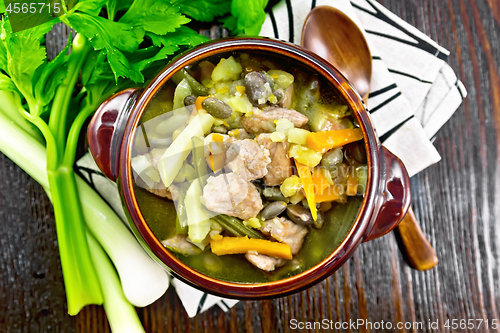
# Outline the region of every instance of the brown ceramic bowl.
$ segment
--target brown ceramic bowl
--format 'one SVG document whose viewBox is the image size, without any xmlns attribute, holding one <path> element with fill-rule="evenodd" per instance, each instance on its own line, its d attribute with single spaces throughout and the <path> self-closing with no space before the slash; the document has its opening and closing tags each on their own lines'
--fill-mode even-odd
<svg viewBox="0 0 500 333">
<path fill-rule="evenodd" d="M 360 97 L 342 74 L 323 59 L 298 46 L 275 40 L 258 38 L 229 38 L 208 43 L 191 50 L 171 62 L 151 82 L 145 89 L 129 89 L 118 93 L 104 102 L 97 111 L 88 127 L 88 137 L 91 151 L 98 165 L 105 175 L 117 183 L 132 230 L 143 247 L 160 265 L 180 279 L 195 287 L 216 295 L 241 299 L 253 299 L 277 297 L 302 290 L 315 284 L 330 275 L 349 259 L 360 244 L 384 235 L 397 226 L 406 213 L 410 203 L 410 184 L 407 172 L 401 161 L 381 145 Z M 257 52 L 285 58 L 307 67 L 330 82 L 353 111 L 363 133 L 368 163 L 368 180 L 363 202 L 357 217 L 347 236 L 336 250 L 318 264 L 298 275 L 272 282 L 253 284 L 235 283 L 214 279 L 195 270 L 183 263 L 165 248 L 153 233 L 140 211 L 133 187 L 133 177 L 131 167 L 131 159 L 133 139 L 142 114 L 155 93 L 179 70 L 202 59 L 230 52 Z"/>
</svg>

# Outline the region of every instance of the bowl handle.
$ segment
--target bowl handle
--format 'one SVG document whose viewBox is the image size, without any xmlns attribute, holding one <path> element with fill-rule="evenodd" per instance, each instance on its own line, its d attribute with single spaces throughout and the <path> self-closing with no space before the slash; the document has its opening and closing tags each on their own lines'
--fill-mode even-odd
<svg viewBox="0 0 500 333">
<path fill-rule="evenodd" d="M 119 163 L 119 152 L 128 116 L 134 105 L 138 95 L 139 88 L 130 88 L 119 92 L 104 101 L 99 107 L 92 118 L 88 127 L 87 134 L 90 151 L 99 169 L 110 179 L 114 181 L 117 180 Z"/>
<path fill-rule="evenodd" d="M 383 193 L 381 205 L 373 227 L 364 240 L 368 241 L 385 235 L 397 226 L 406 214 L 410 206 L 411 199 L 410 184 L 409 176 L 405 167 L 401 160 L 384 147 L 382 147 L 384 162 L 382 166 L 382 172 L 385 177 L 385 181 L 382 185 Z"/>
</svg>

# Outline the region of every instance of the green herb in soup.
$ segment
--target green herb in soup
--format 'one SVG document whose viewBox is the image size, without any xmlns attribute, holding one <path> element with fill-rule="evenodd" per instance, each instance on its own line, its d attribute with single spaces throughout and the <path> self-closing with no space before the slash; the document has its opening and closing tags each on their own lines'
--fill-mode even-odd
<svg viewBox="0 0 500 333">
<path fill-rule="evenodd" d="M 158 238 L 183 262 L 206 275 L 233 282 L 252 283 L 271 281 L 297 274 L 314 266 L 334 251 L 349 233 L 359 210 L 367 181 L 367 166 L 361 130 L 357 126 L 351 112 L 328 83 L 296 65 L 279 60 L 273 62 L 261 56 L 242 53 L 203 61 L 186 68 L 174 76 L 152 100 L 144 114 L 136 135 L 132 165 L 136 182 L 135 190 L 141 211 Z"/>
</svg>

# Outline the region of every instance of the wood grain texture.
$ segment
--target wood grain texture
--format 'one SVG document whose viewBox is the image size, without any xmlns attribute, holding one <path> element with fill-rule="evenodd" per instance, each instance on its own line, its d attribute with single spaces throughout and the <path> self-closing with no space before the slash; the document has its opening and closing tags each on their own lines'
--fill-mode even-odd
<svg viewBox="0 0 500 333">
<path fill-rule="evenodd" d="M 172 288 L 152 306 L 137 310 L 147 332 L 293 332 L 290 320 L 309 321 L 331 320 L 335 322 L 365 318 L 372 322 L 389 322 L 395 327 L 383 330 L 371 328 L 369 332 L 500 332 L 491 327 L 492 320 L 500 320 L 500 101 L 500 6 L 497 0 L 382 0 L 382 4 L 430 36 L 451 51 L 449 63 L 466 86 L 470 96 L 438 134 L 434 144 L 442 156 L 442 161 L 412 178 L 413 210 L 439 258 L 439 266 L 424 273 L 408 267 L 399 251 L 397 242 L 393 234 L 361 245 L 354 258 L 327 280 L 303 292 L 276 300 L 240 302 L 226 314 L 216 307 L 192 319 L 188 317 Z M 110 332 L 104 312 L 101 307 L 88 307 L 75 317 L 67 316 L 52 208 L 42 189 L 7 158 L 0 154 L 0 332 Z M 442 325 L 449 319 L 488 319 L 490 324 L 472 328 L 447 329 Z M 215 28 L 205 31 L 213 38 L 223 32 Z M 408 323 L 406 328 L 398 329 L 394 326 L 400 321 Z M 334 332 L 369 331 L 333 328 Z M 428 323 L 437 321 L 437 329 L 429 328 Z M 425 323 L 421 329 L 413 323 Z M 304 331 L 321 332 L 320 328 Z"/>
</svg>

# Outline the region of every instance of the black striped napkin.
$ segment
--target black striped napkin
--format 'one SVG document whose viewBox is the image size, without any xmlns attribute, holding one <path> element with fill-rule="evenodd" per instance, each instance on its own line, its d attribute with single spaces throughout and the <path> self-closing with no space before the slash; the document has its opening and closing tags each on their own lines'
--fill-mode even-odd
<svg viewBox="0 0 500 333">
<path fill-rule="evenodd" d="M 373 56 L 373 75 L 368 105 L 372 119 L 382 142 L 405 162 L 411 176 L 437 161 L 441 158 L 431 142 L 439 129 L 451 116 L 461 103 L 466 94 L 463 84 L 459 81 L 451 68 L 446 63 L 449 52 L 435 43 L 428 37 L 390 12 L 374 0 L 287 0 L 281 0 L 269 13 L 260 34 L 300 44 L 300 37 L 303 23 L 309 11 L 316 5 L 330 5 L 341 9 L 353 19 L 364 31 Z M 172 283 L 189 316 L 192 317 L 217 304 L 225 312 L 239 301 L 213 296 L 191 287 L 172 277 Z M 106 178 L 98 169 L 89 153 L 77 162 L 79 172 L 107 201 L 125 222 L 125 217 L 115 183 Z"/>
</svg>

